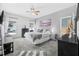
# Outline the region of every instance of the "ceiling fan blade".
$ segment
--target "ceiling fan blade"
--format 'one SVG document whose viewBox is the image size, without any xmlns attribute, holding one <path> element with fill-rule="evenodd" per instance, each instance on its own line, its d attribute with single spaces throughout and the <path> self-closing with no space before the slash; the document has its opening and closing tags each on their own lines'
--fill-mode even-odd
<svg viewBox="0 0 79 59">
<path fill-rule="evenodd" d="M 39 12 L 41 11 L 37 11 L 35 12 Z"/>
<path fill-rule="evenodd" d="M 38 15 L 38 13 L 35 14 Z"/>
<path fill-rule="evenodd" d="M 25 11 L 28 13 L 32 13 L 32 11 Z"/>
</svg>

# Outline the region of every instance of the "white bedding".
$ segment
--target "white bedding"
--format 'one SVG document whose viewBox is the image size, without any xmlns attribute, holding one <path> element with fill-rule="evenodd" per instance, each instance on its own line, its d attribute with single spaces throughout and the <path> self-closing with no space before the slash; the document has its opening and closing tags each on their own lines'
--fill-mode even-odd
<svg viewBox="0 0 79 59">
<path fill-rule="evenodd" d="M 34 44 L 39 44 L 44 42 L 50 39 L 51 37 L 50 38 L 51 33 L 25 33 L 25 35 L 24 35 L 26 39 L 33 43 Z M 34 37 L 38 35 L 42 35 L 41 39 L 37 38 L 37 40 L 36 38 L 34 42 Z M 32 35 L 32 36 L 31 37 L 31 35 Z"/>
</svg>

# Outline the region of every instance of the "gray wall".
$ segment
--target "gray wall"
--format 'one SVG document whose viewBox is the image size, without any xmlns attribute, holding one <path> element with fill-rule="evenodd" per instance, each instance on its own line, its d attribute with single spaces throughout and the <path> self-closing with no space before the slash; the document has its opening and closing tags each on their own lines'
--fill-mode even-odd
<svg viewBox="0 0 79 59">
<path fill-rule="evenodd" d="M 78 19 L 77 26 L 77 35 L 79 39 L 79 21 Z"/>
<path fill-rule="evenodd" d="M 76 8 L 77 10 L 76 6 L 72 6 L 72 7 L 61 10 L 62 11 L 55 12 L 49 15 L 47 15 L 37 19 L 37 24 L 41 24 L 38 22 L 41 20 L 53 19 L 52 20 L 52 24 L 51 28 L 54 27 L 55 27 L 58 34 L 60 33 L 60 20 L 62 17 L 73 16 L 73 13 L 75 16 L 76 12 Z M 37 25 L 37 27 L 41 27 L 38 25 Z"/>
<path fill-rule="evenodd" d="M 29 26 L 29 20 L 33 20 L 31 18 L 19 16 L 17 15 L 5 12 L 4 20 L 5 24 L 5 33 L 7 33 L 8 25 L 8 21 L 16 21 L 16 35 L 13 36 L 17 37 L 21 37 L 21 33 L 23 33 L 21 31 L 25 24 L 28 28 Z"/>
<path fill-rule="evenodd" d="M 0 13 L 1 15 L 2 7 L 2 3 L 0 3 Z"/>
<path fill-rule="evenodd" d="M 49 27 L 50 30 L 52 27 L 55 27 L 57 35 L 58 34 L 60 33 L 60 20 L 62 17 L 73 16 L 73 13 L 75 16 L 76 10 L 76 6 L 72 6 L 72 7 L 66 9 L 60 10 L 62 11 L 55 12 L 51 14 L 44 16 L 40 18 L 36 19 L 36 23 L 35 27 L 40 28 L 41 28 L 40 25 L 40 20 L 44 20 L 51 19 L 52 25 L 50 29 Z M 16 25 L 16 33 L 15 37 L 21 37 L 21 30 L 24 26 L 25 24 L 28 28 L 29 26 L 30 19 L 31 20 L 35 20 L 27 17 L 24 17 L 13 14 L 5 12 L 5 18 L 4 16 L 5 24 L 5 34 L 7 31 L 7 26 L 8 28 L 7 23 L 8 25 L 8 20 L 12 20 L 13 22 L 15 20 L 17 22 Z M 11 19 L 12 16 L 13 19 Z"/>
<path fill-rule="evenodd" d="M 1 3 L 0 5 L 0 10 L 1 8 Z"/>
</svg>

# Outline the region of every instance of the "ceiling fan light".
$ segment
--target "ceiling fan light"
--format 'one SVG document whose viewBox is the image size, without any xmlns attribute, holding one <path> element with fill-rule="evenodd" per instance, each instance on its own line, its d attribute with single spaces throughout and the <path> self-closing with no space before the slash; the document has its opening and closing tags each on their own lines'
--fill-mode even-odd
<svg viewBox="0 0 79 59">
<path fill-rule="evenodd" d="M 34 16 L 36 16 L 36 14 L 34 13 L 31 14 Z"/>
<path fill-rule="evenodd" d="M 30 11 L 33 16 L 38 16 L 40 11 L 35 9 L 35 8 L 32 7 L 32 9 L 31 7 L 29 13 Z"/>
</svg>

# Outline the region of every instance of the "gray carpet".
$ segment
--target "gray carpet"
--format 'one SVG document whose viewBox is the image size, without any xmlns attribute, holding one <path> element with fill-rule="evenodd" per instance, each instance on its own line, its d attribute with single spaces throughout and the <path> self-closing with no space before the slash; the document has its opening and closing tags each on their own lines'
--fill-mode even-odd
<svg viewBox="0 0 79 59">
<path fill-rule="evenodd" d="M 21 51 L 21 53 L 17 56 L 47 56 L 47 52 L 43 51 L 33 50 L 35 51 Z"/>
<path fill-rule="evenodd" d="M 58 54 L 57 55 L 58 50 L 57 45 L 57 41 L 51 40 L 44 43 L 36 46 L 37 45 L 34 45 L 26 39 L 20 38 L 16 39 L 14 39 L 14 53 L 9 54 L 6 56 L 18 56 L 23 50 L 24 52 L 25 53 L 21 56 L 26 56 L 27 52 L 30 51 L 32 52 L 32 53 L 27 56 L 32 56 L 33 54 L 33 51 L 36 51 L 36 56 L 39 56 L 40 51 L 41 51 L 45 52 L 42 54 L 45 56 L 57 56 Z"/>
</svg>

